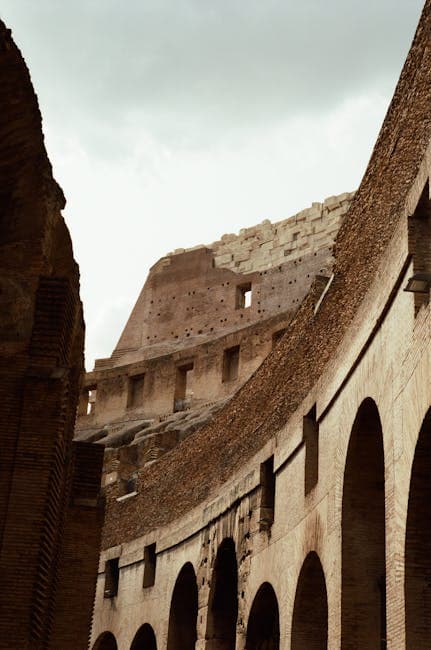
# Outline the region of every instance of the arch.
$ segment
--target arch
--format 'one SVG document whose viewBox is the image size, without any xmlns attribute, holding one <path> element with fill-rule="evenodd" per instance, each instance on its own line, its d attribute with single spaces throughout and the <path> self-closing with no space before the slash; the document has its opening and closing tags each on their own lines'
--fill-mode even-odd
<svg viewBox="0 0 431 650">
<path fill-rule="evenodd" d="M 431 411 L 430 409 L 424 419 L 418 438 L 412 468 L 408 504 L 405 546 L 405 585 L 406 649 L 419 650 L 431 648 L 431 587 L 430 583 L 431 569 L 431 536 L 429 530 L 431 518 Z"/>
<path fill-rule="evenodd" d="M 197 637 L 198 591 L 195 572 L 191 563 L 186 563 L 182 568 L 177 578 L 174 588 L 170 608 L 168 633 L 167 650 L 194 650 Z"/>
<path fill-rule="evenodd" d="M 311 552 L 307 556 L 302 566 L 297 585 L 294 604 L 292 627 L 291 646 L 292 650 L 323 650 L 327 649 L 328 631 L 328 610 L 327 593 L 325 577 L 319 557 L 315 552 Z"/>
<path fill-rule="evenodd" d="M 260 587 L 255 597 L 251 608 L 247 627 L 246 646 L 246 650 L 278 650 L 280 633 L 279 626 L 279 611 L 277 598 L 273 588 L 268 582 L 264 582 Z"/>
<path fill-rule="evenodd" d="M 378 410 L 374 401 L 368 397 L 360 406 L 353 425 L 348 448 L 344 476 L 342 511 L 342 543 L 341 646 L 343 650 L 350 650 L 361 648 L 380 650 L 386 647 L 386 582 L 385 559 L 385 479 L 383 434 Z"/>
<path fill-rule="evenodd" d="M 144 624 L 144 625 L 140 627 L 135 636 L 133 640 L 131 645 L 130 650 L 157 650 L 156 638 L 152 627 L 148 624 Z"/>
<path fill-rule="evenodd" d="M 104 632 L 98 637 L 93 646 L 93 650 L 117 650 L 118 647 L 114 635 L 110 632 Z"/>
<path fill-rule="evenodd" d="M 238 611 L 237 586 L 238 585 L 237 562 L 234 541 L 230 538 L 225 538 L 219 547 L 213 569 L 209 599 L 206 635 L 208 650 L 235 650 L 236 640 L 236 626 Z"/>
</svg>

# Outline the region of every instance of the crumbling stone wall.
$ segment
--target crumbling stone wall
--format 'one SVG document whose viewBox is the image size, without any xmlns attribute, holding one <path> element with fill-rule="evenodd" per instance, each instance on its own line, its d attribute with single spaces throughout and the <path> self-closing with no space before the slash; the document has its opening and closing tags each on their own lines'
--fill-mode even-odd
<svg viewBox="0 0 431 650">
<path fill-rule="evenodd" d="M 207 247 L 199 246 L 189 249 L 179 249 L 158 261 L 153 267 L 111 358 L 96 362 L 96 368 L 108 367 L 136 359 L 144 354 L 154 356 L 165 352 L 167 342 L 174 348 L 194 340 L 212 339 L 220 332 L 242 327 L 282 311 L 295 311 L 309 289 L 316 274 L 329 274 L 333 263 L 333 244 L 341 222 L 354 195 L 346 193 L 319 203 L 290 218 L 273 224 L 267 220 L 256 226 L 244 229 L 237 235 L 228 234 Z M 237 288 L 250 285 L 252 293 L 250 309 L 243 311 L 237 308 Z"/>
<path fill-rule="evenodd" d="M 208 418 L 214 415 L 213 404 L 222 403 L 236 392 L 260 365 L 285 330 L 318 275 L 322 291 L 332 270 L 334 237 L 353 195 L 344 194 L 339 197 L 332 197 L 289 219 L 272 224 L 268 221 L 243 231 L 238 236 L 226 235 L 210 246 L 179 250 L 158 261 L 153 267 L 117 346 L 110 358 L 96 361 L 94 372 L 87 373 L 82 395 L 76 434 L 79 439 L 96 440 L 109 447 L 136 443 L 143 452 L 138 454 L 139 459 L 153 458 L 172 448 L 175 432 L 179 441 L 195 429 L 197 420 L 203 425 L 205 412 Z M 190 418 L 169 417 L 174 411 L 191 410 Z M 178 375 L 187 388 L 178 387 Z M 248 291 L 251 303 L 245 304 Z M 146 438 L 151 439 L 150 452 Z M 180 374 L 183 368 L 188 378 Z"/>
<path fill-rule="evenodd" d="M 293 319 L 288 333 L 247 383 L 210 422 L 156 462 L 139 470 L 135 492 L 126 499 L 118 498 L 114 485 L 106 487 L 108 510 L 98 584 L 94 640 L 109 629 L 117 640 L 119 650 L 128 648 L 138 626 L 150 625 L 160 648 L 168 645 L 174 586 L 183 566 L 193 566 L 199 605 L 196 615 L 197 649 L 212 650 L 227 646 L 207 623 L 213 619 L 218 552 L 234 544 L 236 557 L 227 584 L 236 584 L 237 617 L 234 642 L 237 649 L 342 648 L 374 647 L 427 649 L 431 646 L 429 582 L 430 568 L 429 517 L 431 458 L 430 428 L 431 310 L 428 286 L 420 290 L 424 298 L 418 306 L 410 281 L 429 250 L 411 249 L 411 219 L 425 219 L 420 226 L 427 232 L 431 154 L 431 49 L 431 0 L 426 1 L 420 25 L 365 175 L 337 237 L 333 281 L 323 296 L 312 288 Z M 108 561 L 116 561 L 120 569 L 116 596 L 103 597 Z M 143 581 L 147 562 L 144 549 L 155 546 L 155 579 L 150 586 Z M 310 485 L 310 463 L 315 477 Z M 311 588 L 314 599 L 306 601 Z"/>
<path fill-rule="evenodd" d="M 0 21 L 0 412 L 1 453 L 0 458 L 0 569 L 3 585 L 0 593 L 0 648 L 45 649 L 86 648 L 91 621 L 102 518 L 99 500 L 99 487 L 102 453 L 95 445 L 72 442 L 79 386 L 83 369 L 83 348 L 84 328 L 79 291 L 79 272 L 73 257 L 70 236 L 61 214 L 64 203 L 63 193 L 52 177 L 52 170 L 44 147 L 40 113 L 27 68 L 6 26 Z"/>
</svg>

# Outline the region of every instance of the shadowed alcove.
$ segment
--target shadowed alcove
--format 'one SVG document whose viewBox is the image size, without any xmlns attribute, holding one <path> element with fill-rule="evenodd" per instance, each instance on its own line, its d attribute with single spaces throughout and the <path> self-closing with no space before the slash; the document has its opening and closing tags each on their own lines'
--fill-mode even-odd
<svg viewBox="0 0 431 650">
<path fill-rule="evenodd" d="M 247 629 L 246 646 L 246 650 L 278 650 L 280 633 L 279 630 L 279 610 L 276 595 L 273 588 L 269 583 L 265 582 L 260 587 L 255 597 L 251 609 Z"/>
<path fill-rule="evenodd" d="M 197 626 L 198 600 L 198 591 L 194 569 L 191 563 L 187 563 L 182 568 L 177 578 L 173 592 L 170 609 L 167 648 L 167 650 L 194 650 L 197 637 L 196 624 Z"/>
<path fill-rule="evenodd" d="M 237 573 L 237 562 L 234 542 L 231 538 L 227 538 L 220 545 L 214 565 L 211 582 L 211 587 L 209 599 L 208 614 L 206 636 L 207 641 L 206 650 L 235 650 L 236 638 L 236 626 L 238 610 L 237 593 L 238 578 Z"/>
<path fill-rule="evenodd" d="M 105 632 L 100 635 L 93 646 L 93 650 L 117 650 L 117 644 L 114 635 L 110 632 Z"/>
<path fill-rule="evenodd" d="M 342 640 L 341 647 L 345 650 L 355 650 L 360 647 L 369 650 L 380 650 L 386 647 L 386 587 L 385 564 L 385 475 L 383 437 L 381 423 L 377 407 L 373 399 L 367 398 L 360 406 L 353 426 L 349 443 L 345 468 L 342 509 Z"/>
<path fill-rule="evenodd" d="M 152 628 L 149 624 L 145 624 L 140 627 L 134 638 L 130 648 L 130 650 L 157 650 L 156 638 L 154 632 Z"/>
<path fill-rule="evenodd" d="M 431 646 L 431 537 L 430 533 L 431 511 L 431 411 L 428 412 L 423 422 L 416 447 L 411 476 L 408 506 L 405 551 L 405 600 L 406 622 L 406 649 L 411 650 L 428 650 Z"/>
<path fill-rule="evenodd" d="M 323 650 L 327 649 L 328 629 L 328 611 L 327 594 L 325 578 L 319 557 L 314 551 L 307 555 L 300 572 L 295 597 L 292 627 L 291 650 Z"/>
</svg>

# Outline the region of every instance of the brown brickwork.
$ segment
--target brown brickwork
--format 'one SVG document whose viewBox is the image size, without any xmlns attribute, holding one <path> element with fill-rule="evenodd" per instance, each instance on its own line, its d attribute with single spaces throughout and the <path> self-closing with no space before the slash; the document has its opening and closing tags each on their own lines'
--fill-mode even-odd
<svg viewBox="0 0 431 650">
<path fill-rule="evenodd" d="M 0 595 L 0 648 L 43 649 L 86 648 L 91 620 L 101 522 L 98 484 L 101 466 L 101 452 L 90 445 L 78 445 L 72 442 L 80 379 L 83 371 L 83 342 L 84 330 L 79 292 L 79 275 L 68 232 L 60 212 L 64 205 L 63 193 L 54 180 L 43 142 L 39 109 L 26 66 L 7 29 L 0 20 L 0 428 L 1 444 L 0 467 L 0 516 L 2 589 Z"/>
<path fill-rule="evenodd" d="M 427 270 L 429 181 L 431 166 L 431 0 L 427 0 L 414 41 L 362 182 L 337 235 L 333 271 L 322 292 L 322 281 L 316 281 L 272 352 L 250 378 L 212 418 L 156 461 L 139 467 L 135 494 L 119 498 L 116 474 L 122 453 L 132 459 L 132 445 L 106 452 L 112 482 L 106 481 L 107 513 L 97 592 L 93 641 L 108 630 L 115 635 L 119 650 L 128 650 L 136 631 L 144 624 L 152 625 L 159 647 L 166 647 L 173 592 L 182 568 L 190 562 L 197 579 L 198 605 L 196 650 L 218 650 L 227 646 L 242 650 L 321 648 L 412 650 L 430 648 L 430 503 L 431 305 L 426 292 L 419 304 L 407 286 L 417 270 Z M 103 599 L 104 562 L 118 557 L 120 576 L 118 594 L 114 599 Z M 141 589 L 145 566 L 144 548 L 157 544 L 157 574 L 151 590 Z M 274 477 L 271 524 L 262 527 L 265 475 Z M 217 595 L 231 606 L 217 616 Z M 225 251 L 218 264 L 232 264 L 232 253 Z M 217 562 L 228 545 L 234 550 L 229 559 Z"/>
</svg>

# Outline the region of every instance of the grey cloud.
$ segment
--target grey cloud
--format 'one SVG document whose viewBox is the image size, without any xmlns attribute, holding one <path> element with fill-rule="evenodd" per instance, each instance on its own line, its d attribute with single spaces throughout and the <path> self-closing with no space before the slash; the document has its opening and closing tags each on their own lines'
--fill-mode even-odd
<svg viewBox="0 0 431 650">
<path fill-rule="evenodd" d="M 97 150 L 97 129 L 108 123 L 110 129 L 120 129 L 130 114 L 163 139 L 181 141 L 181 137 L 206 138 L 227 129 L 280 120 L 301 113 L 321 112 L 329 109 L 351 93 L 372 88 L 388 92 L 395 82 L 412 37 L 422 4 L 421 0 L 398 1 L 395 12 L 393 1 L 359 2 L 355 0 L 216 0 L 129 0 L 123 4 L 113 0 L 97 0 L 68 2 L 4 0 L 2 14 L 13 23 L 16 18 L 25 55 L 31 53 L 32 70 L 41 96 L 56 114 L 49 119 L 87 120 L 89 130 L 95 128 L 94 145 Z"/>
</svg>

